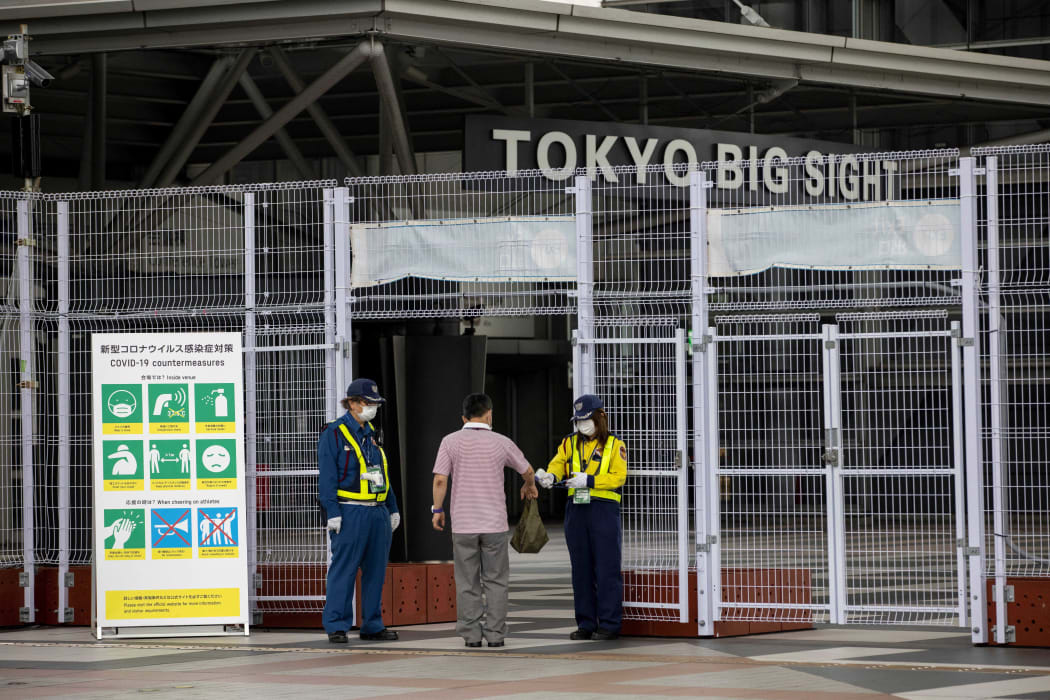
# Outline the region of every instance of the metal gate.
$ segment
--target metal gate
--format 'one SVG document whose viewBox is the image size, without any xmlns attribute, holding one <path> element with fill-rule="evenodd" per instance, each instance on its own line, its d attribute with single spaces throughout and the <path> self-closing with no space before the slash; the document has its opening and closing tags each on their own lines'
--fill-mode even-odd
<svg viewBox="0 0 1050 700">
<path fill-rule="evenodd" d="M 658 319 L 641 326 L 637 318 L 605 319 L 595 329 L 594 338 L 574 337 L 575 395 L 591 390 L 602 397 L 611 419 L 611 430 L 627 444 L 628 479 L 623 488 L 621 508 L 623 539 L 624 619 L 688 622 L 688 575 L 689 555 L 686 360 L 686 334 L 673 319 Z M 586 386 L 579 376 L 593 376 L 593 386 Z"/>
<path fill-rule="evenodd" d="M 707 353 L 710 399 L 709 434 L 720 437 L 710 459 L 719 500 L 709 556 L 723 577 L 716 587 L 715 620 L 892 624 L 966 625 L 965 501 L 963 491 L 961 367 L 958 323 L 949 323 L 946 311 L 905 311 L 901 312 L 838 314 L 835 323 L 822 325 L 818 314 L 723 317 L 710 332 L 712 345 Z"/>
<path fill-rule="evenodd" d="M 316 501 L 318 470 L 316 455 L 317 438 L 324 423 L 338 418 L 338 401 L 350 379 L 349 318 L 345 286 L 337 282 L 349 267 L 349 243 L 347 234 L 347 189 L 325 188 L 308 224 L 318 233 L 315 254 L 322 260 L 312 290 L 319 304 L 303 308 L 271 307 L 268 299 L 288 292 L 274 277 L 273 262 L 255 254 L 257 237 L 268 233 L 263 212 L 280 203 L 265 193 L 246 193 L 245 198 L 245 290 L 245 371 L 247 508 L 249 516 L 249 572 L 254 591 L 251 597 L 256 624 L 261 624 L 263 613 L 310 613 L 322 610 L 330 541 L 319 521 Z"/>
</svg>

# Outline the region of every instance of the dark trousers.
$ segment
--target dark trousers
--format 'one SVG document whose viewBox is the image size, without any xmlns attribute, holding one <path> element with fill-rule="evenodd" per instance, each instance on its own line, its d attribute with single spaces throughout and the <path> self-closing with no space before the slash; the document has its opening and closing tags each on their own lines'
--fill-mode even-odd
<svg viewBox="0 0 1050 700">
<path fill-rule="evenodd" d="M 622 536 L 619 507 L 615 502 L 595 498 L 588 504 L 574 504 L 571 499 L 566 505 L 565 534 L 571 563 L 576 621 L 580 629 L 594 631 L 599 628 L 619 634 L 622 622 L 622 608 L 623 586 L 621 567 Z"/>
<path fill-rule="evenodd" d="M 339 533 L 330 532 L 332 557 L 327 576 L 326 600 L 322 619 L 326 634 L 349 630 L 353 621 L 353 604 L 357 570 L 361 569 L 362 605 L 358 616 L 361 633 L 372 634 L 382 631 L 385 627 L 382 617 L 382 592 L 392 539 L 389 510 L 383 505 L 372 507 L 341 504 L 342 525 Z"/>
</svg>

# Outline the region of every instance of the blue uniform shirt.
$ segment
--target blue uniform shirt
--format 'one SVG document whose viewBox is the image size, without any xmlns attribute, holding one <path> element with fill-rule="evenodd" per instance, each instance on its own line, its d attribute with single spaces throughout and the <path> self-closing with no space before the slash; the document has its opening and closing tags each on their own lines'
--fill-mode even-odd
<svg viewBox="0 0 1050 700">
<path fill-rule="evenodd" d="M 344 423 L 356 440 L 367 464 L 382 464 L 382 457 L 378 448 L 373 441 L 374 430 L 368 425 L 359 425 L 348 410 L 341 418 L 329 424 L 322 433 L 318 443 L 318 460 L 319 470 L 318 487 L 320 500 L 328 518 L 338 517 L 341 513 L 337 496 L 337 489 L 356 491 L 360 488 L 360 463 L 352 447 L 349 453 L 343 448 L 348 446 L 339 425 Z M 399 513 L 395 492 L 391 488 L 382 504 L 386 506 L 390 513 Z M 349 464 L 346 463 L 347 453 L 350 457 Z M 347 476 L 343 479 L 344 468 Z"/>
</svg>

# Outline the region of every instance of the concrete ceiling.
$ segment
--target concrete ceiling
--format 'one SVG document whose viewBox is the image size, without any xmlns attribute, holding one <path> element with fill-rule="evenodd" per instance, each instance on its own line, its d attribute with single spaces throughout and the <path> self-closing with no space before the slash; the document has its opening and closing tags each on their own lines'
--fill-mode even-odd
<svg viewBox="0 0 1050 700">
<path fill-rule="evenodd" d="M 1050 99 L 1050 62 L 992 56 L 613 10 L 556 4 L 484 0 L 300 0 L 296 2 L 151 0 L 71 0 L 15 10 L 0 7 L 0 30 L 14 31 L 19 21 L 30 24 L 33 55 L 58 78 L 50 88 L 33 90 L 33 105 L 43 120 L 45 170 L 73 177 L 79 171 L 91 80 L 91 53 L 108 52 L 107 149 L 110 179 L 136 181 L 166 139 L 216 59 L 250 46 L 280 45 L 303 80 L 309 84 L 365 36 L 379 37 L 394 58 L 415 152 L 461 149 L 462 118 L 472 113 L 527 115 L 526 65 L 534 72 L 534 116 L 637 123 L 646 114 L 650 124 L 748 131 L 756 94 L 789 80 L 799 84 L 754 108 L 754 130 L 850 141 L 854 129 L 885 129 L 889 147 L 913 147 L 934 139 L 954 145 L 967 134 L 980 141 L 991 124 L 1041 125 Z M 319 102 L 349 146 L 360 155 L 376 153 L 380 103 L 373 74 L 360 69 L 339 81 Z M 209 163 L 238 143 L 260 123 L 260 114 L 240 85 L 234 88 L 190 157 L 190 163 Z M 249 63 L 248 71 L 268 104 L 277 110 L 295 94 L 264 50 Z M 303 111 L 285 127 L 306 157 L 331 156 L 331 149 L 312 116 Z M 272 139 L 251 153 L 253 159 L 284 158 L 281 147 Z"/>
</svg>

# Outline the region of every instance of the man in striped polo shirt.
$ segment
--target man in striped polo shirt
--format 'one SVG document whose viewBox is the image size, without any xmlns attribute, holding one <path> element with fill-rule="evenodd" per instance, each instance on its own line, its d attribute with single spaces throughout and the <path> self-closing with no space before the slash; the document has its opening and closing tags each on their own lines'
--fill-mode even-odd
<svg viewBox="0 0 1050 700">
<path fill-rule="evenodd" d="M 508 438 L 492 431 L 492 401 L 486 394 L 471 394 L 464 399 L 462 412 L 463 428 L 442 438 L 434 468 L 432 522 L 435 529 L 444 530 L 446 519 L 442 508 L 447 490 L 449 475 L 453 476 L 451 503 L 451 521 L 458 615 L 457 633 L 464 638 L 467 647 L 480 647 L 483 636 L 491 647 L 504 647 L 509 583 L 508 523 L 504 489 L 504 467 L 510 467 L 525 478 L 520 497 L 533 499 L 538 496 L 533 470 L 518 447 Z"/>
</svg>

